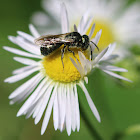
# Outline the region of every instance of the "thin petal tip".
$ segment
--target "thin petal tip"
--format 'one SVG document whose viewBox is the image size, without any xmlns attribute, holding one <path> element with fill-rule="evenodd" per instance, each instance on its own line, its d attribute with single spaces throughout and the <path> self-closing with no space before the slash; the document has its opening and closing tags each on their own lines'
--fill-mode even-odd
<svg viewBox="0 0 140 140">
<path fill-rule="evenodd" d="M 35 125 L 40 121 L 37 119 L 34 120 Z"/>
<path fill-rule="evenodd" d="M 3 81 L 6 83 L 8 82 L 8 78 Z"/>
<path fill-rule="evenodd" d="M 8 99 L 12 99 L 13 98 L 12 94 L 8 96 Z"/>
<path fill-rule="evenodd" d="M 30 28 L 34 27 L 33 24 L 29 24 L 29 28 Z"/>
<path fill-rule="evenodd" d="M 8 46 L 3 46 L 3 50 L 4 48 L 6 51 L 7 47 Z"/>
<path fill-rule="evenodd" d="M 45 130 L 41 129 L 41 134 L 42 136 L 45 132 Z"/>
<path fill-rule="evenodd" d="M 18 112 L 16 116 L 17 117 L 21 116 Z"/>
<path fill-rule="evenodd" d="M 19 110 L 16 116 L 18 117 L 22 115 L 23 113 L 22 114 L 21 110 Z"/>
<path fill-rule="evenodd" d="M 99 118 L 101 117 L 97 118 L 98 122 L 101 123 L 101 118 Z"/>
<path fill-rule="evenodd" d="M 99 34 L 101 34 L 102 33 L 102 29 L 100 29 Z"/>
<path fill-rule="evenodd" d="M 35 126 L 36 124 L 37 126 L 37 122 L 38 123 L 36 119 L 34 121 Z"/>
<path fill-rule="evenodd" d="M 18 34 L 22 33 L 20 32 L 22 31 L 17 31 Z"/>
</svg>

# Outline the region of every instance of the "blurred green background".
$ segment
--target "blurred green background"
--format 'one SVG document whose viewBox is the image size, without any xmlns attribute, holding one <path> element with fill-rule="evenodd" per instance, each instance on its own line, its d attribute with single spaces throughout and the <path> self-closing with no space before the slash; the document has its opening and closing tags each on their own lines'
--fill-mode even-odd
<svg viewBox="0 0 140 140">
<path fill-rule="evenodd" d="M 14 54 L 9 53 L 2 49 L 2 46 L 6 46 L 17 47 L 17 46 L 10 42 L 7 37 L 10 35 L 16 36 L 16 31 L 20 30 L 29 33 L 28 26 L 30 22 L 30 18 L 33 12 L 40 10 L 42 10 L 40 4 L 40 0 L 7 0 L 1 1 L 0 8 L 0 57 L 0 63 L 1 65 L 0 69 L 1 73 L 0 82 L 0 140 L 37 140 L 52 140 L 56 139 L 81 140 L 87 139 L 90 140 L 95 139 L 95 133 L 94 128 L 99 134 L 103 140 L 109 140 L 113 139 L 113 136 L 122 131 L 133 125 L 140 125 L 140 85 L 140 80 L 136 83 L 131 85 L 131 87 L 122 85 L 119 81 L 113 79 L 97 70 L 90 76 L 89 81 L 87 88 L 100 114 L 102 122 L 98 123 L 91 111 L 83 94 L 79 88 L 79 97 L 81 113 L 81 123 L 80 132 L 72 132 L 71 136 L 67 136 L 66 130 L 62 133 L 54 130 L 53 125 L 52 117 L 51 117 L 48 128 L 43 136 L 40 136 L 41 122 L 35 126 L 32 118 L 25 120 L 24 116 L 17 118 L 16 114 L 18 110 L 22 104 L 16 104 L 10 107 L 8 97 L 12 91 L 27 79 L 21 81 L 13 84 L 3 83 L 4 79 L 12 75 L 12 71 L 17 68 L 21 67 L 22 65 L 14 61 L 13 58 Z M 139 133 L 132 135 L 121 138 L 121 140 L 140 140 L 140 134 Z"/>
</svg>

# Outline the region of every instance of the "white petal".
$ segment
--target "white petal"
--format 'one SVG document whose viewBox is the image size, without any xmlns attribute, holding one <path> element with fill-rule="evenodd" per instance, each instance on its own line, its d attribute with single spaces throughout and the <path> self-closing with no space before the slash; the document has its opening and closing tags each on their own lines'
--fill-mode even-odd
<svg viewBox="0 0 140 140">
<path fill-rule="evenodd" d="M 108 49 L 105 55 L 103 56 L 101 60 L 105 59 L 106 58 L 111 55 L 115 48 L 116 44 L 117 43 L 112 43 L 114 44 L 109 44 Z"/>
<path fill-rule="evenodd" d="M 80 69 L 82 73 L 81 76 L 82 76 L 86 75 L 84 74 L 87 73 L 86 68 L 86 66 L 83 68 L 78 60 L 76 59 L 77 64 Z"/>
<path fill-rule="evenodd" d="M 39 112 L 42 105 L 43 101 L 45 95 L 42 95 L 42 98 L 39 99 L 38 102 L 37 102 L 31 106 L 37 105 L 36 106 L 36 107 L 33 113 L 33 116 L 31 117 L 36 118 L 37 114 L 38 116 L 38 112 Z"/>
<path fill-rule="evenodd" d="M 14 60 L 26 65 L 38 65 L 38 62 L 35 61 L 31 59 L 19 57 L 14 57 Z"/>
<path fill-rule="evenodd" d="M 125 72 L 127 72 L 129 71 L 123 68 L 118 67 L 109 65 L 103 66 L 102 65 L 98 67 L 104 70 L 111 71 Z"/>
<path fill-rule="evenodd" d="M 30 31 L 35 38 L 41 37 L 40 36 L 40 35 L 32 24 L 30 24 L 29 27 Z"/>
<path fill-rule="evenodd" d="M 84 92 L 89 105 L 93 113 L 98 121 L 101 122 L 101 120 L 98 112 L 89 94 L 84 84 L 82 84 L 84 83 L 80 81 L 79 86 L 80 84 L 80 86 Z"/>
<path fill-rule="evenodd" d="M 74 59 L 70 57 L 70 59 L 73 64 L 79 72 L 82 78 L 84 75 L 84 71 L 81 65 L 77 65 L 77 63 L 73 60 Z"/>
<path fill-rule="evenodd" d="M 35 119 L 35 124 L 37 124 L 40 120 L 48 103 L 52 90 L 53 89 L 53 85 L 50 85 L 50 88 L 49 86 L 45 94 L 42 104 L 40 108 L 40 110 L 37 115 Z"/>
<path fill-rule="evenodd" d="M 70 98 L 70 88 L 68 84 L 67 89 L 67 94 L 66 99 L 67 97 L 66 101 L 67 99 L 66 106 L 66 129 L 69 136 L 71 133 L 71 111 Z"/>
<path fill-rule="evenodd" d="M 80 58 L 80 61 L 82 65 L 80 66 L 78 66 L 82 71 L 83 70 L 84 75 L 88 74 L 87 73 L 87 68 L 88 64 L 86 64 L 86 61 L 82 58 Z M 80 56 L 79 55 L 79 57 L 80 57 Z M 81 68 L 82 66 L 82 69 Z"/>
<path fill-rule="evenodd" d="M 59 117 L 59 123 L 58 124 L 61 132 L 63 129 L 62 130 L 63 126 L 61 126 L 63 112 L 62 103 L 62 86 L 61 88 L 62 84 L 60 84 L 57 90 L 58 96 L 58 103 Z"/>
<path fill-rule="evenodd" d="M 53 111 L 53 117 L 54 127 L 56 131 L 58 129 L 59 121 L 59 116 L 58 103 L 58 92 L 56 90 L 56 95 L 54 100 Z"/>
<path fill-rule="evenodd" d="M 30 111 L 25 114 L 27 116 L 25 117 L 26 119 L 30 118 L 33 113 L 35 109 L 35 106 L 32 110 L 31 108 L 31 111 Z"/>
<path fill-rule="evenodd" d="M 3 48 L 6 50 L 15 54 L 28 57 L 37 58 L 41 59 L 42 57 L 43 56 L 34 55 L 20 50 L 13 48 L 5 46 Z"/>
<path fill-rule="evenodd" d="M 32 92 L 34 91 L 39 82 L 34 81 L 36 82 L 35 83 L 32 87 L 32 84 L 30 88 L 32 88 L 28 91 L 27 89 L 27 94 L 26 92 L 25 96 L 21 96 L 20 99 L 20 100 L 25 100 L 31 92 L 33 94 Z M 25 115 L 26 113 L 28 115 L 30 111 L 33 113 L 33 110 L 37 107 L 35 106 L 39 104 L 38 103 L 39 101 L 35 103 L 33 102 L 31 103 L 29 107 L 25 110 L 23 114 Z M 41 80 L 42 80 L 42 79 L 41 78 Z M 24 95 L 24 94 L 23 93 L 23 95 Z M 16 96 L 16 98 L 17 98 L 17 97 Z M 30 98 L 30 97 L 29 96 L 29 98 Z M 22 99 L 22 98 L 23 98 L 24 99 Z M 31 115 L 32 115 L 32 114 L 31 113 Z"/>
<path fill-rule="evenodd" d="M 93 66 L 94 65 L 99 62 L 102 57 L 104 56 L 108 49 L 108 47 L 106 48 L 100 53 L 99 52 L 99 56 L 98 54 L 97 56 L 92 62 Z"/>
<path fill-rule="evenodd" d="M 92 67 L 92 65 L 91 61 L 90 61 L 87 59 L 86 59 L 85 55 L 81 52 L 80 51 L 78 52 L 81 64 L 84 70 L 84 75 L 88 75 L 86 74 L 91 71 Z"/>
<path fill-rule="evenodd" d="M 55 87 L 52 94 L 47 108 L 45 114 L 44 119 L 42 125 L 41 131 L 41 135 L 43 135 L 47 127 L 51 113 L 54 102 L 55 97 L 57 92 L 56 93 L 57 87 L 56 85 Z"/>
<path fill-rule="evenodd" d="M 94 32 L 95 26 L 95 22 L 92 26 L 92 27 L 89 34 L 89 38 L 91 38 Z"/>
<path fill-rule="evenodd" d="M 17 31 L 18 34 L 27 40 L 31 41 L 30 42 L 34 43 L 34 40 L 35 38 L 28 34 L 21 31 Z"/>
<path fill-rule="evenodd" d="M 69 23 L 67 11 L 64 3 L 62 3 L 61 8 L 61 23 L 62 33 L 66 33 L 69 32 Z"/>
<path fill-rule="evenodd" d="M 85 24 L 83 31 L 83 34 L 86 34 L 87 31 L 90 27 L 93 21 L 93 19 L 94 18 L 90 17 L 89 18 Z"/>
<path fill-rule="evenodd" d="M 110 71 L 104 70 L 103 69 L 104 72 L 116 78 L 124 80 L 129 82 L 133 82 L 132 81 L 124 77 Z"/>
<path fill-rule="evenodd" d="M 22 48 L 23 49 L 29 52 L 37 55 L 41 55 L 40 52 L 40 48 L 34 44 L 33 46 L 33 44 L 26 41 L 21 37 L 19 36 L 16 37 L 10 36 L 8 37 L 10 41 L 16 44 Z"/>
<path fill-rule="evenodd" d="M 82 67 L 84 68 L 86 65 L 86 59 L 82 52 L 78 51 L 78 53 Z"/>
<path fill-rule="evenodd" d="M 17 74 L 18 74 L 31 70 L 37 66 L 24 66 L 26 67 L 22 67 L 17 69 L 12 72 L 14 75 Z"/>
<path fill-rule="evenodd" d="M 117 55 L 112 55 L 108 56 L 108 57 L 103 59 L 103 61 L 108 61 L 109 63 L 109 61 L 117 59 L 119 56 Z"/>
<path fill-rule="evenodd" d="M 86 83 L 87 85 L 88 83 L 88 77 L 84 77 L 84 79 Z"/>
<path fill-rule="evenodd" d="M 71 109 L 71 119 L 72 123 L 71 121 L 72 125 L 72 130 L 75 131 L 76 127 L 76 112 L 75 105 L 76 107 L 75 97 L 73 89 L 74 88 L 72 84 L 71 83 L 70 91 L 70 95 Z"/>
<path fill-rule="evenodd" d="M 83 32 L 83 24 L 84 26 L 83 21 L 83 15 L 82 17 L 79 24 L 78 29 L 79 33 L 82 34 Z"/>
<path fill-rule="evenodd" d="M 31 83 L 26 89 L 22 88 L 25 89 L 20 91 L 22 92 L 18 91 L 17 92 L 17 93 L 15 97 L 14 96 L 10 102 L 10 103 L 14 104 L 16 102 L 20 103 L 21 102 L 25 100 L 33 91 L 39 83 L 43 78 L 43 76 L 41 75 L 35 79 L 36 80 L 32 82 L 34 83 Z"/>
<path fill-rule="evenodd" d="M 27 77 L 33 73 L 39 70 L 41 68 L 37 67 L 35 68 L 20 74 L 12 76 L 4 80 L 4 82 L 13 83 L 23 79 Z"/>
<path fill-rule="evenodd" d="M 77 131 L 79 131 L 80 127 L 80 116 L 79 105 L 78 98 L 77 89 L 76 85 L 74 85 L 74 89 L 75 97 L 75 104 L 76 104 L 75 108 L 76 110 L 75 111 L 76 115 L 76 119 Z"/>
<path fill-rule="evenodd" d="M 30 84 L 31 86 L 35 80 L 36 82 L 36 80 L 38 77 L 42 77 L 40 73 L 39 73 L 33 77 L 29 80 L 27 81 L 23 84 L 10 94 L 9 99 L 11 99 L 17 96 L 22 92 L 25 91 L 29 86 L 30 88 Z"/>
<path fill-rule="evenodd" d="M 48 81 L 48 78 L 46 78 L 46 82 L 44 87 L 42 88 L 40 92 L 36 98 L 33 103 L 37 102 L 40 98 L 43 98 L 41 96 L 44 94 L 45 90 L 48 90 L 48 88 L 51 84 L 52 86 L 52 80 L 49 79 Z"/>
<path fill-rule="evenodd" d="M 44 79 L 39 85 L 36 89 L 32 94 L 26 101 L 22 106 L 19 111 L 18 110 L 17 116 L 21 116 L 26 110 L 30 108 L 31 104 L 32 104 L 36 97 L 39 93 L 42 88 L 46 82 L 46 79 Z"/>
<path fill-rule="evenodd" d="M 25 90 L 20 93 L 20 94 L 13 98 L 10 102 L 10 104 L 14 104 L 16 102 L 20 103 L 26 99 L 33 91 L 39 83 L 41 79 L 42 78 L 37 78 L 39 79 L 35 79 L 37 80 L 33 83 L 35 84 L 30 85 L 30 87 L 29 87 Z"/>
<path fill-rule="evenodd" d="M 45 92 L 47 94 L 49 89 L 47 88 L 51 85 L 49 84 L 52 84 L 52 80 L 48 80 L 47 76 L 46 78 L 46 82 L 44 86 L 40 91 L 40 92 L 36 98 L 33 102 L 32 105 L 37 104 L 35 103 L 40 102 L 41 99 L 41 102 L 34 112 L 33 114 L 33 118 L 37 118 L 35 117 L 37 116 L 39 111 L 40 111 L 41 105 L 42 107 L 44 96 L 45 98 Z"/>
<path fill-rule="evenodd" d="M 29 108 L 25 114 L 26 114 L 26 119 L 28 119 L 34 112 L 40 104 L 40 102 L 37 102 L 37 103 L 33 105 Z M 41 100 L 40 99 L 40 101 L 41 101 Z"/>
<path fill-rule="evenodd" d="M 32 103 L 27 110 L 24 111 L 23 115 L 27 115 L 27 117 L 29 113 L 30 114 L 32 115 L 37 107 L 37 106 L 39 103 L 41 99 L 39 101 L 34 104 Z M 35 89 L 35 88 L 34 87 L 34 89 Z M 31 112 L 33 113 L 30 113 Z"/>
<path fill-rule="evenodd" d="M 96 34 L 95 38 L 92 39 L 92 40 L 95 44 L 99 44 L 98 43 L 101 36 L 102 30 L 101 30 Z"/>
<path fill-rule="evenodd" d="M 61 114 L 61 118 L 60 131 L 62 132 L 64 129 L 65 124 L 66 110 L 66 87 L 67 86 L 63 85 L 62 92 L 62 97 L 61 95 L 62 101 L 61 106 L 62 104 L 61 108 L 62 106 L 61 111 L 62 109 Z"/>
<path fill-rule="evenodd" d="M 80 32 L 83 36 L 84 33 L 85 35 L 90 26 L 92 21 L 92 19 L 93 18 L 89 17 L 89 12 L 87 9 L 87 12 L 85 12 L 81 19 L 79 24 L 80 28 Z"/>
</svg>

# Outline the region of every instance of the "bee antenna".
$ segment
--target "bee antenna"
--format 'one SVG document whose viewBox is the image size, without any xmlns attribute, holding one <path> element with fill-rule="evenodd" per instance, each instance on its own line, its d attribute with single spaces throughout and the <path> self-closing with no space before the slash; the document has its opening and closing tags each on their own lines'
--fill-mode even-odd
<svg viewBox="0 0 140 140">
<path fill-rule="evenodd" d="M 91 56 L 91 61 L 93 58 L 93 54 L 92 49 L 90 44 Z"/>
<path fill-rule="evenodd" d="M 92 41 L 89 42 L 93 43 L 98 50 L 99 52 L 99 49 L 97 45 Z"/>
</svg>

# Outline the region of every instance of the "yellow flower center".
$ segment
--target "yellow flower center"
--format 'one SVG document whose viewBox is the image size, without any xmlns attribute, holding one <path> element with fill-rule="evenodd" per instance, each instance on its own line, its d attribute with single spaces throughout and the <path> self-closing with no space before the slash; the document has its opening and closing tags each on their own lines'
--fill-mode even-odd
<svg viewBox="0 0 140 140">
<path fill-rule="evenodd" d="M 81 76 L 80 74 L 73 64 L 70 59 L 70 57 L 74 59 L 76 62 L 76 57 L 79 60 L 78 50 L 76 49 L 70 49 L 74 51 L 75 55 L 75 56 L 74 58 L 73 53 L 68 52 L 66 48 L 66 50 L 64 54 L 63 62 L 64 64 L 64 69 L 63 67 L 61 59 L 61 49 L 56 50 L 58 51 L 54 51 L 54 53 L 50 55 L 44 57 L 42 62 L 45 72 L 44 70 L 45 75 L 49 76 L 49 77 L 55 81 L 63 82 L 67 83 L 68 82 L 72 82 L 80 80 Z"/>
<path fill-rule="evenodd" d="M 112 24 L 112 23 L 109 22 L 109 21 L 102 19 L 94 19 L 93 22 L 88 30 L 86 34 L 88 34 L 90 31 L 93 24 L 94 23 L 96 24 L 95 28 L 94 33 L 92 36 L 92 38 L 94 38 L 99 30 L 102 29 L 102 33 L 99 41 L 98 46 L 100 50 L 101 51 L 109 45 L 109 44 L 114 42 L 117 41 L 116 34 L 115 35 L 116 31 L 113 29 L 115 29 Z"/>
</svg>

